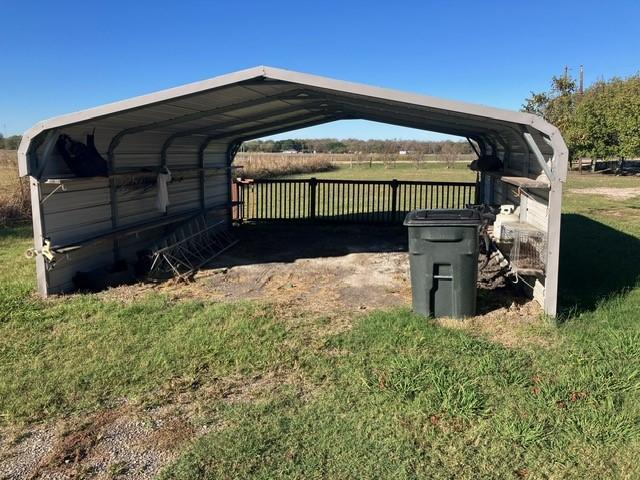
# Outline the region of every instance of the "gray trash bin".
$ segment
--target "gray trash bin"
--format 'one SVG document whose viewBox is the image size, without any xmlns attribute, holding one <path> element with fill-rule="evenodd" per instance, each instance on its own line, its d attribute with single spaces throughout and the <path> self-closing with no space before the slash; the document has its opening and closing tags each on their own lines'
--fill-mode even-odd
<svg viewBox="0 0 640 480">
<path fill-rule="evenodd" d="M 441 209 L 437 210 L 418 210 L 409 212 L 403 224 L 408 227 L 413 309 L 416 313 L 428 316 L 461 318 L 475 315 L 478 268 L 478 230 L 481 223 L 479 212 L 469 209 Z"/>
</svg>

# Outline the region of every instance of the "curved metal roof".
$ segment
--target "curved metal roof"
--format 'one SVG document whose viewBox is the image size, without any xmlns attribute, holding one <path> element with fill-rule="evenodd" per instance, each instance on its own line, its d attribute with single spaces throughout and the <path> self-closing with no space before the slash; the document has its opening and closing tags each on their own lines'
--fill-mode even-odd
<svg viewBox="0 0 640 480">
<path fill-rule="evenodd" d="M 37 123 L 25 133 L 19 151 L 20 175 L 34 175 L 40 157 L 47 154 L 45 139 L 56 133 L 94 129 L 102 140 L 98 147 L 111 161 L 123 150 L 134 154 L 139 148 L 163 155 L 178 140 L 183 151 L 201 151 L 211 142 L 232 144 L 241 141 L 342 119 L 363 119 L 466 137 L 474 139 L 484 151 L 498 153 L 508 165 L 510 156 L 531 155 L 548 164 L 545 170 L 550 179 L 564 181 L 568 155 L 565 143 L 557 129 L 536 115 L 386 89 L 263 66 L 249 69 L 57 117 Z"/>
</svg>

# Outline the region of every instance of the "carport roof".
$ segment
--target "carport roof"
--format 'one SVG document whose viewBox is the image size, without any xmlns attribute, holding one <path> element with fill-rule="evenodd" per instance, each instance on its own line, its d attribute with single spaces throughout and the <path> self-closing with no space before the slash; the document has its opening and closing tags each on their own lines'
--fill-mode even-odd
<svg viewBox="0 0 640 480">
<path fill-rule="evenodd" d="M 148 134 L 162 139 L 161 155 L 178 138 L 185 144 L 201 149 L 212 141 L 232 143 L 342 119 L 363 119 L 472 138 L 484 149 L 501 152 L 507 156 L 514 151 L 542 154 L 549 162 L 557 180 L 565 180 L 567 153 L 566 147 L 557 129 L 536 115 L 381 88 L 263 66 L 260 66 L 57 117 L 40 122 L 26 132 L 19 150 L 20 175 L 31 174 L 28 159 L 30 153 L 43 144 L 48 133 L 62 133 L 69 128 L 85 125 L 110 139 L 106 153 L 113 156 L 122 139 L 129 136 Z"/>
</svg>

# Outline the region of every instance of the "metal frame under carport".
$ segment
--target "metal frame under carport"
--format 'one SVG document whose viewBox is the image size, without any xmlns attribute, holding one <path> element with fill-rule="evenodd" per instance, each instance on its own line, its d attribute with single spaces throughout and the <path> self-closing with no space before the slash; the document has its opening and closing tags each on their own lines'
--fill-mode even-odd
<svg viewBox="0 0 640 480">
<path fill-rule="evenodd" d="M 495 155 L 503 161 L 506 170 L 490 177 L 501 185 L 512 185 L 540 193 L 546 205 L 544 228 L 548 236 L 543 301 L 545 312 L 551 316 L 556 314 L 562 185 L 566 178 L 568 151 L 557 128 L 535 115 L 401 92 L 267 67 L 250 69 L 90 109 L 40 122 L 25 133 L 19 151 L 20 176 L 30 176 L 34 233 L 39 291 L 44 295 L 68 289 L 68 278 L 57 278 L 47 270 L 47 258 L 42 253 L 47 242 L 55 243 L 60 236 L 68 243 L 81 240 L 82 235 L 108 239 L 118 231 L 155 222 L 160 229 L 163 219 L 190 215 L 217 206 L 210 198 L 217 198 L 231 177 L 230 165 L 240 143 L 245 140 L 342 119 L 364 119 L 461 136 L 473 140 L 483 155 Z M 162 214 L 149 211 L 149 198 L 137 203 L 130 201 L 117 189 L 117 175 L 131 175 L 153 169 L 159 171 L 168 166 L 173 171 L 182 170 L 193 176 L 193 191 L 179 191 L 184 204 Z M 95 131 L 98 151 L 108 161 L 109 178 L 71 179 L 54 146 L 60 133 L 80 141 L 88 131 Z M 84 268 L 120 253 L 119 239 L 115 235 L 107 249 L 95 247 L 85 255 L 70 255 L 68 263 Z M 225 168 L 226 178 L 212 185 L 210 171 Z M 59 201 L 52 191 L 52 181 L 69 189 Z M 230 188 L 226 193 L 224 218 L 230 219 Z M 50 202 L 54 198 L 55 208 L 43 207 L 43 200 Z M 489 174 L 482 173 L 483 186 Z M 140 245 L 149 239 L 141 238 Z"/>
</svg>

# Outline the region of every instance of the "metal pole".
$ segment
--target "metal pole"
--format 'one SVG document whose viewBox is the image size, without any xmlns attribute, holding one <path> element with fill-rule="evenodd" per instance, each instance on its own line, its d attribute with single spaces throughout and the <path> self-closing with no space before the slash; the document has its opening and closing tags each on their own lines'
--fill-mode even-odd
<svg viewBox="0 0 640 480">
<path fill-rule="evenodd" d="M 397 200 L 398 180 L 394 178 L 391 182 L 391 187 L 392 191 L 391 200 L 392 205 L 391 206 L 391 221 L 394 222 L 396 221 L 397 207 Z"/>
<path fill-rule="evenodd" d="M 309 202 L 310 205 L 309 210 L 309 215 L 311 219 L 314 219 L 316 215 L 316 194 L 317 180 L 315 177 L 310 179 L 309 184 L 310 201 Z"/>
</svg>

